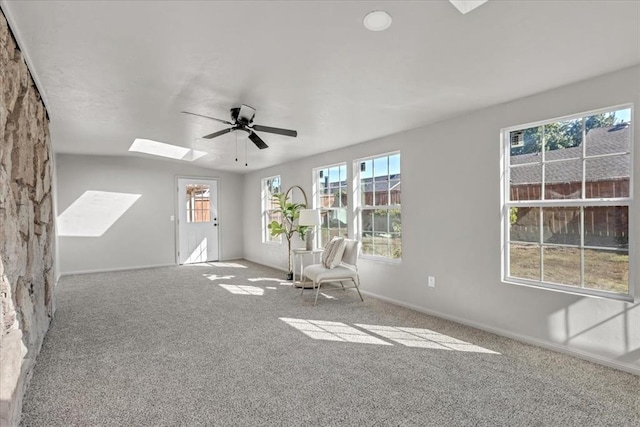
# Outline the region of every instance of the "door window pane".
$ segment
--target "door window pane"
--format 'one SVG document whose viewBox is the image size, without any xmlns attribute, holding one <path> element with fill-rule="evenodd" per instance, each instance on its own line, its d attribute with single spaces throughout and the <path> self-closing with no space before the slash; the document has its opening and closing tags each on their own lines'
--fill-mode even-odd
<svg viewBox="0 0 640 427">
<path fill-rule="evenodd" d="M 209 185 L 197 184 L 186 184 L 187 202 L 186 206 L 187 216 L 187 222 L 191 223 L 210 222 L 211 219 L 210 214 L 210 190 Z"/>
</svg>

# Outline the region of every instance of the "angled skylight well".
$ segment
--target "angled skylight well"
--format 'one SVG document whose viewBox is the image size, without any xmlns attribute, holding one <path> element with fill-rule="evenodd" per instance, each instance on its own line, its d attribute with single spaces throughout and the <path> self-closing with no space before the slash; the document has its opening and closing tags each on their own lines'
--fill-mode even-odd
<svg viewBox="0 0 640 427">
<path fill-rule="evenodd" d="M 160 142 L 152 140 L 136 138 L 130 147 L 129 151 L 142 153 L 174 159 L 192 162 L 206 155 L 207 153 L 203 151 L 194 150 L 189 148 Z"/>
<path fill-rule="evenodd" d="M 470 12 L 488 1 L 489 0 L 450 0 L 450 3 L 453 5 L 463 14 Z"/>
</svg>

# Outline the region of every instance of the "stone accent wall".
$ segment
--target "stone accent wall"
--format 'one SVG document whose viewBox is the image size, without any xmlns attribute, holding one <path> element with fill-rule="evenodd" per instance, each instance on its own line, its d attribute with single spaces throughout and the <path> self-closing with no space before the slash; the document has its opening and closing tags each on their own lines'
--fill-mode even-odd
<svg viewBox="0 0 640 427">
<path fill-rule="evenodd" d="M 53 292 L 55 277 L 53 265 L 54 243 L 54 228 L 52 203 L 52 157 L 47 114 L 21 53 L 10 31 L 4 14 L 0 11 L 0 300 L 0 426 L 16 426 L 20 419 L 23 395 L 54 311 Z"/>
</svg>

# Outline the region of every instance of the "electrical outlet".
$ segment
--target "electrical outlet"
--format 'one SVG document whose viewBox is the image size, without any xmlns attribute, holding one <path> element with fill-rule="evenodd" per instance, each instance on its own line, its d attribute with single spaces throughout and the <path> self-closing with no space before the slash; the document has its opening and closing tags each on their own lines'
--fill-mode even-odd
<svg viewBox="0 0 640 427">
<path fill-rule="evenodd" d="M 428 286 L 431 287 L 435 288 L 435 277 L 433 276 L 428 276 Z"/>
</svg>

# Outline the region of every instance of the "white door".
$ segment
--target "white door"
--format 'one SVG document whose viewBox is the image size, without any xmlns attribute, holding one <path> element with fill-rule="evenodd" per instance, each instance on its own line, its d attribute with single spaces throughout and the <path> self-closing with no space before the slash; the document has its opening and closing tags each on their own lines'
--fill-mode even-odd
<svg viewBox="0 0 640 427">
<path fill-rule="evenodd" d="M 217 181 L 204 179 L 194 179 L 178 178 L 178 240 L 179 244 L 178 255 L 178 264 L 218 261 L 218 225 L 217 192 Z"/>
</svg>

